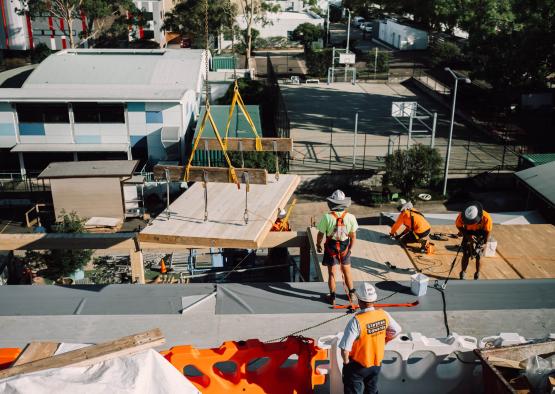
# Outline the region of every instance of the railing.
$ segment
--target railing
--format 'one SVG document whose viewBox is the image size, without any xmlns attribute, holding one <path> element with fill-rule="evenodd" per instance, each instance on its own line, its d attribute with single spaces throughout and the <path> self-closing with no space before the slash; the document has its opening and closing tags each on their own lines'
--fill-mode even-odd
<svg viewBox="0 0 555 394">
<path fill-rule="evenodd" d="M 413 73 L 413 78 L 417 80 L 430 89 L 442 95 L 449 96 L 451 93 L 451 89 L 446 85 L 440 82 L 436 79 L 431 76 L 421 69 Z"/>
<path fill-rule="evenodd" d="M 50 181 L 46 179 L 38 179 L 37 177 L 39 173 L 29 173 L 25 176 L 18 172 L 0 172 L 0 191 L 5 192 L 25 192 L 50 191 Z"/>
</svg>

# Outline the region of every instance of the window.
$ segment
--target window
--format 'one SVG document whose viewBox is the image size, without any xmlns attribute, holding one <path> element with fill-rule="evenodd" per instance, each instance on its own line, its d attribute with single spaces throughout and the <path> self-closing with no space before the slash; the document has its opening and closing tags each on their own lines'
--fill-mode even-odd
<svg viewBox="0 0 555 394">
<path fill-rule="evenodd" d="M 145 11 L 142 15 L 144 20 L 148 21 L 152 21 L 153 19 L 153 12 L 149 12 Z"/>
<path fill-rule="evenodd" d="M 154 39 L 154 31 L 152 30 L 144 30 L 143 33 L 143 38 L 148 40 L 149 39 Z"/>
<path fill-rule="evenodd" d="M 124 110 L 123 104 L 110 104 L 88 103 L 72 103 L 75 123 L 125 123 Z"/>
<path fill-rule="evenodd" d="M 163 116 L 161 111 L 146 111 L 146 122 L 147 124 L 158 123 L 163 123 Z"/>
<path fill-rule="evenodd" d="M 39 103 L 25 104 L 20 103 L 16 105 L 18 117 L 20 123 L 69 123 L 69 117 L 67 104 L 63 103 L 59 104 L 37 104 Z"/>
</svg>

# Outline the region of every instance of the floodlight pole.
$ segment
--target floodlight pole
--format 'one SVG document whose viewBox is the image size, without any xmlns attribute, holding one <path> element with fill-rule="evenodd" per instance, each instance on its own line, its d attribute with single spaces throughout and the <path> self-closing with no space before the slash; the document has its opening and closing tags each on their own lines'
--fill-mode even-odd
<svg viewBox="0 0 555 394">
<path fill-rule="evenodd" d="M 448 67 L 444 70 L 449 72 L 453 77 L 455 81 L 453 92 L 450 127 L 446 157 L 445 162 L 444 175 L 443 192 L 443 196 L 446 196 L 447 188 L 448 175 L 450 155 L 451 151 L 452 137 L 454 125 L 454 121 L 456 104 L 457 93 L 458 87 L 458 81 L 463 79 L 466 83 L 470 83 L 470 79 L 463 77 L 459 76 Z"/>
<path fill-rule="evenodd" d="M 330 19 L 329 21 L 330 8 L 330 4 L 328 1 L 327 9 L 326 26 L 326 38 L 325 45 L 327 46 L 329 43 L 329 27 Z"/>
<path fill-rule="evenodd" d="M 346 53 L 349 53 L 349 47 L 350 31 L 351 13 L 352 12 L 348 9 L 346 9 L 348 12 L 348 17 L 347 34 L 346 51 Z"/>
<path fill-rule="evenodd" d="M 357 112 L 356 111 L 355 118 L 354 138 L 353 145 L 353 151 L 352 164 L 352 168 L 355 169 L 356 167 L 356 151 L 357 143 L 358 123 L 358 117 L 359 113 Z"/>
</svg>

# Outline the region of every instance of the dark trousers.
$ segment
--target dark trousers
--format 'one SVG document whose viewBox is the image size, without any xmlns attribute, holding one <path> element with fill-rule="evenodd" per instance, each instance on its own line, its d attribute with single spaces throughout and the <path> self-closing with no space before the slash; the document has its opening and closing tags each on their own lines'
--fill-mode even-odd
<svg viewBox="0 0 555 394">
<path fill-rule="evenodd" d="M 343 366 L 343 374 L 344 394 L 378 394 L 378 378 L 381 367 L 377 366 L 366 368 L 356 362 L 351 360 L 348 364 Z"/>
</svg>

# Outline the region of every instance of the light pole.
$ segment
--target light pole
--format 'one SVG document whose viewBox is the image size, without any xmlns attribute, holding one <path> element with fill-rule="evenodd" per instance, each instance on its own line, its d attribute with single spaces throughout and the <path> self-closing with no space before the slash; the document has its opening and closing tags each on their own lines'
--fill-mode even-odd
<svg viewBox="0 0 555 394">
<path fill-rule="evenodd" d="M 328 1 L 327 11 L 326 24 L 326 37 L 325 44 L 326 48 L 329 43 L 329 27 L 330 19 L 329 21 L 330 5 Z"/>
<path fill-rule="evenodd" d="M 472 82 L 468 77 L 458 75 L 448 67 L 446 67 L 445 71 L 449 72 L 453 77 L 455 81 L 454 87 L 452 93 L 453 95 L 451 113 L 450 130 L 449 132 L 448 143 L 445 162 L 443 192 L 443 196 L 446 196 L 449 165 L 454 124 L 456 101 L 458 85 L 458 80 L 463 80 L 467 83 Z"/>
<path fill-rule="evenodd" d="M 346 51 L 346 53 L 349 53 L 349 49 L 350 31 L 351 13 L 352 12 L 348 9 L 346 9 L 348 12 L 348 16 L 347 33 Z"/>
</svg>

